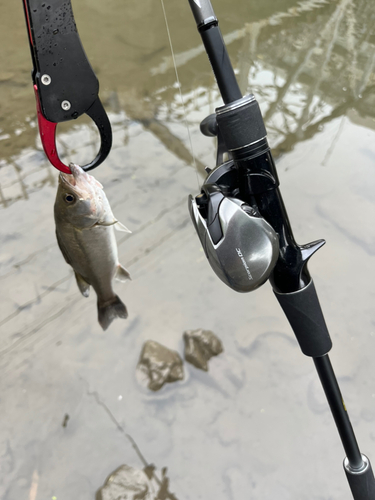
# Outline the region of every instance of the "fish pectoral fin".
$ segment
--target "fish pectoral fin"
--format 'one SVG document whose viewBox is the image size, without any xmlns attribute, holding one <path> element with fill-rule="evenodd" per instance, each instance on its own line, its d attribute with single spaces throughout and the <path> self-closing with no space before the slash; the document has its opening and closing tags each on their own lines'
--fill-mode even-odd
<svg viewBox="0 0 375 500">
<path fill-rule="evenodd" d="M 110 226 L 114 226 L 114 228 L 118 231 L 130 233 L 133 233 L 127 227 L 118 221 L 119 220 L 114 219 L 114 220 L 109 222 L 105 221 L 99 221 L 94 224 L 94 226 L 106 226 L 106 227 Z"/>
<path fill-rule="evenodd" d="M 115 229 L 118 231 L 130 233 L 133 233 L 127 227 L 120 222 L 118 221 L 117 220 L 114 224 Z"/>
<path fill-rule="evenodd" d="M 124 282 L 131 279 L 129 272 L 120 264 L 118 264 L 117 269 L 115 275 L 115 279 L 119 281 Z"/>
<path fill-rule="evenodd" d="M 76 281 L 79 289 L 83 296 L 85 297 L 89 297 L 90 291 L 90 285 L 79 273 L 75 272 Z"/>
</svg>

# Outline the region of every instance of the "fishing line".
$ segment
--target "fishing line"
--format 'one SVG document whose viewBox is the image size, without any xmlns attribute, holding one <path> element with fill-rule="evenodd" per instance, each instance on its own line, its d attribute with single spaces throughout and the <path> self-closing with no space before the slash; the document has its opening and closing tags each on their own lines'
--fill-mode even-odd
<svg viewBox="0 0 375 500">
<path fill-rule="evenodd" d="M 183 110 L 185 124 L 187 129 L 190 149 L 191 154 L 194 168 L 197 178 L 198 188 L 200 191 L 200 182 L 198 174 L 198 170 L 194 153 L 191 136 L 190 130 L 187 119 L 187 115 L 182 93 L 176 62 L 170 32 L 164 4 L 164 0 L 161 0 L 161 4 L 163 12 L 170 48 L 175 72 L 176 80 L 178 85 L 181 102 Z"/>
</svg>

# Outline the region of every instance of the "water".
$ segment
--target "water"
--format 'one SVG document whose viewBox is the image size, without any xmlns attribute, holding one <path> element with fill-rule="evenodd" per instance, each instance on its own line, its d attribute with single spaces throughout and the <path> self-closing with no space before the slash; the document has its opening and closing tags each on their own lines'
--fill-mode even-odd
<svg viewBox="0 0 375 500">
<path fill-rule="evenodd" d="M 108 160 L 94 172 L 107 192 L 116 217 L 134 232 L 119 239 L 120 261 L 132 274 L 133 282 L 115 288 L 129 309 L 129 320 L 116 320 L 104 335 L 97 323 L 95 297 L 85 299 L 79 294 L 72 273 L 56 246 L 52 213 L 58 173 L 47 163 L 38 138 L 34 97 L 30 78 L 31 62 L 21 2 L 0 2 L 0 243 L 0 329 L 0 404 L 3 425 L 0 434 L 0 496 L 3 500 L 65 498 L 92 500 L 108 475 L 123 463 L 140 468 L 146 463 L 168 468 L 169 489 L 178 499 L 349 500 L 351 496 L 341 465 L 345 456 L 311 361 L 302 355 L 268 284 L 250 295 L 239 295 L 226 288 L 213 274 L 204 256 L 187 213 L 187 195 L 197 193 L 205 165 L 215 165 L 215 142 L 199 134 L 199 122 L 222 103 L 187 2 L 164 1 L 181 85 L 181 95 L 176 80 L 162 9 L 159 1 L 74 1 L 73 6 L 82 42 L 100 82 L 100 95 L 113 125 L 114 145 Z M 313 258 L 310 267 L 334 343 L 331 357 L 362 452 L 375 461 L 375 406 L 373 356 L 375 345 L 374 294 L 375 88 L 375 8 L 371 0 L 217 1 L 213 4 L 243 93 L 253 92 L 260 102 L 280 177 L 281 188 L 297 240 L 302 243 L 325 237 L 327 245 Z M 182 332 L 199 327 L 213 330 L 223 341 L 224 353 L 210 361 L 208 375 L 185 363 L 185 380 L 151 394 L 136 383 L 135 369 L 143 343 L 150 338 L 182 353 Z M 58 146 L 63 160 L 83 163 L 91 160 L 97 151 L 96 132 L 88 119 L 59 125 Z M 194 169 L 186 121 L 197 165 Z"/>
</svg>

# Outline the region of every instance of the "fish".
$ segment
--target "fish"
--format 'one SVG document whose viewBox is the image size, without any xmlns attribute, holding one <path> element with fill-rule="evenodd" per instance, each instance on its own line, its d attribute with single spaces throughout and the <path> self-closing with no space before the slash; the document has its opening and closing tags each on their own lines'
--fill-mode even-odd
<svg viewBox="0 0 375 500">
<path fill-rule="evenodd" d="M 84 297 L 88 297 L 91 285 L 97 294 L 98 322 L 105 331 L 116 317 L 127 318 L 128 314 L 126 306 L 113 290 L 113 278 L 123 281 L 131 280 L 129 272 L 119 263 L 117 245 L 114 229 L 126 232 L 131 232 L 115 218 L 107 198 L 104 192 L 102 184 L 76 164 L 70 163 L 71 174 L 60 172 L 57 192 L 54 207 L 54 215 L 58 245 L 66 262 L 73 268 L 78 288 Z"/>
</svg>

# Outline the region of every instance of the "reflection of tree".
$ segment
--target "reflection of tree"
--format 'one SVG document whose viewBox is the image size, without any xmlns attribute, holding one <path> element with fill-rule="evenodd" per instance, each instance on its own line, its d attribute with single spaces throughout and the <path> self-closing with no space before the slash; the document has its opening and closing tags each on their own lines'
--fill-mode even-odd
<svg viewBox="0 0 375 500">
<path fill-rule="evenodd" d="M 293 148 L 292 144 L 307 138 L 313 130 L 320 130 L 323 124 L 338 116 L 338 112 L 346 113 L 347 109 L 356 108 L 361 115 L 375 116 L 374 107 L 369 106 L 365 109 L 359 102 L 366 92 L 367 100 L 372 98 L 366 90 L 374 82 L 375 50 L 374 42 L 375 10 L 371 2 L 364 0 L 355 3 L 351 0 L 340 0 L 333 9 L 326 9 L 324 15 L 302 19 L 298 22 L 278 30 L 257 22 L 247 26 L 248 34 L 241 49 L 239 69 L 242 86 L 248 92 L 253 90 L 265 108 L 264 117 L 273 142 L 279 145 L 279 150 L 287 150 Z M 271 84 L 264 85 L 256 73 L 267 71 L 282 77 L 282 84 L 276 84 L 276 76 Z M 252 67 L 248 65 L 249 60 L 253 61 Z"/>
<path fill-rule="evenodd" d="M 294 3 L 290 0 L 285 10 L 240 26 L 224 36 L 232 61 L 237 64 L 238 79 L 243 93 L 254 92 L 261 104 L 271 143 L 276 154 L 293 149 L 294 145 L 313 136 L 328 122 L 355 109 L 360 117 L 375 117 L 375 6 L 372 0 L 338 0 L 334 2 L 323 0 L 301 0 L 293 7 L 288 7 Z M 128 121 L 137 122 L 156 137 L 163 146 L 185 163 L 192 165 L 190 146 L 186 139 L 182 140 L 176 132 L 176 124 L 189 123 L 191 128 L 197 128 L 205 113 L 221 103 L 214 80 L 201 44 L 191 48 L 191 40 L 185 40 L 185 33 L 172 42 L 187 49 L 176 54 L 176 62 L 180 75 L 185 104 L 184 109 L 177 95 L 171 58 L 165 56 L 169 51 L 165 34 L 161 35 L 163 19 L 158 20 L 157 39 L 152 42 L 153 52 L 159 54 L 149 60 L 145 54 L 146 48 L 129 50 L 132 56 L 126 64 L 118 66 L 121 76 L 128 70 L 130 80 L 112 75 L 116 91 L 107 83 L 107 94 L 101 93 L 107 110 L 114 108 L 105 95 L 119 95 L 120 99 L 113 110 L 119 117 L 124 111 L 127 119 L 115 126 L 125 128 Z M 3 159 L 0 158 L 0 206 L 5 207 L 47 184 L 53 183 L 54 171 L 46 162 L 43 154 L 30 147 L 34 142 L 36 133 L 34 120 L 17 123 L 18 130 L 24 130 L 19 136 L 17 130 L 4 129 L 9 139 L 1 141 Z M 28 82 L 26 94 L 31 104 L 25 107 L 22 93 L 18 99 L 25 109 L 34 109 Z M 68 159 L 75 147 L 68 143 L 63 148 L 63 156 Z M 117 53 L 122 53 L 124 44 L 115 37 L 110 43 L 118 42 Z M 197 171 L 203 172 L 203 164 L 196 159 Z M 105 79 L 113 68 L 109 65 L 105 74 L 98 76 Z M 80 142 L 85 148 L 95 143 L 95 138 L 92 143 Z M 11 81 L 2 83 L 2 88 L 13 85 Z M 2 128 L 6 124 L 7 114 L 3 114 Z M 220 8 L 217 13 L 220 20 Z"/>
<path fill-rule="evenodd" d="M 276 156 L 292 150 L 296 143 L 310 139 L 316 134 L 321 131 L 323 126 L 327 123 L 346 114 L 350 110 L 356 110 L 363 117 L 363 111 L 369 107 L 365 104 L 375 96 L 375 86 L 366 88 L 364 92 L 362 102 L 357 100 L 356 104 L 349 100 L 343 102 L 336 107 L 332 109 L 330 113 L 306 127 L 301 134 L 297 132 L 291 133 L 280 143 L 273 149 Z"/>
<path fill-rule="evenodd" d="M 310 0 L 305 0 L 283 12 L 273 14 L 268 18 L 245 24 L 243 28 L 223 35 L 233 61 L 236 50 L 238 55 L 237 73 L 240 86 L 244 93 L 253 92 L 261 103 L 272 144 L 280 144 L 279 151 L 293 148 L 293 144 L 309 137 L 313 130 L 319 131 L 325 123 L 351 109 L 356 109 L 361 116 L 375 116 L 375 107 L 363 105 L 365 92 L 369 104 L 373 99 L 366 90 L 375 83 L 374 71 L 375 63 L 375 7 L 370 0 L 341 0 L 329 3 Z M 199 47 L 176 55 L 177 66 L 181 68 L 188 63 L 192 65 L 203 50 Z M 155 73 L 166 72 L 172 62 L 165 59 L 163 66 L 154 69 Z"/>
<path fill-rule="evenodd" d="M 344 14 L 345 9 L 350 0 L 342 0 L 338 5 L 332 16 L 329 19 L 324 28 L 322 35 L 318 39 L 319 42 L 315 48 L 322 47 L 322 57 L 319 58 L 321 63 L 320 65 L 316 67 L 316 72 L 313 85 L 310 86 L 307 94 L 306 103 L 302 113 L 297 123 L 297 134 L 300 139 L 302 135 L 302 128 L 310 119 L 311 106 L 314 98 L 317 93 L 324 78 L 324 74 L 327 66 L 331 58 L 333 48 L 338 35 L 338 31 Z"/>
</svg>

